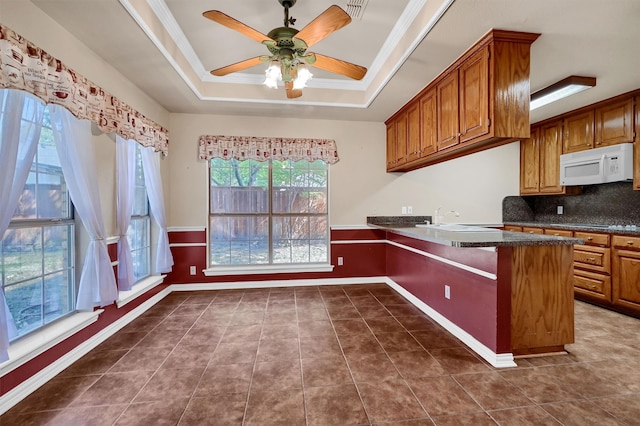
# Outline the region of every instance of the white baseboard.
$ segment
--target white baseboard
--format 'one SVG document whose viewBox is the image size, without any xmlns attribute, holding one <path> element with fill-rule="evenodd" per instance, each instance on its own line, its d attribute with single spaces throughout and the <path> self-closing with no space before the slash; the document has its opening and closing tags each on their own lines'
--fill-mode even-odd
<svg viewBox="0 0 640 426">
<path fill-rule="evenodd" d="M 314 279 L 298 280 L 281 280 L 259 281 L 227 282 L 205 283 L 177 284 L 172 284 L 168 287 L 173 291 L 200 291 L 213 290 L 236 289 L 262 288 L 279 287 L 297 287 L 308 286 L 331 285 L 341 285 L 364 284 L 387 283 L 387 277 L 381 276 L 377 277 L 349 278 Z"/>
</svg>

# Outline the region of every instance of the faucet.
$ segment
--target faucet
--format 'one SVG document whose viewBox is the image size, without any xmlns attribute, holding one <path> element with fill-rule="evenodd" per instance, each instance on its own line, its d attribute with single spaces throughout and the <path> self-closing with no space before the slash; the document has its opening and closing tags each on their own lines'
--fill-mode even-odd
<svg viewBox="0 0 640 426">
<path fill-rule="evenodd" d="M 447 214 L 452 214 L 456 217 L 460 217 L 460 213 L 458 211 L 452 210 L 443 214 L 440 213 L 442 206 L 440 206 L 435 210 L 433 220 L 433 224 L 436 225 L 440 225 L 442 220 L 444 219 Z"/>
</svg>

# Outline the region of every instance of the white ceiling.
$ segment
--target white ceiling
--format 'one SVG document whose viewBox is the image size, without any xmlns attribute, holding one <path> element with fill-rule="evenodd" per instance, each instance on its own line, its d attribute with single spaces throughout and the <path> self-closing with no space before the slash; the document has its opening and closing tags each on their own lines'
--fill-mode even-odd
<svg viewBox="0 0 640 426">
<path fill-rule="evenodd" d="M 275 0 L 30 0 L 38 7 L 82 41 L 169 111 L 179 113 L 203 113 L 376 121 L 384 121 L 442 71 L 491 28 L 541 33 L 540 38 L 531 47 L 531 90 L 535 91 L 572 74 L 597 77 L 597 87 L 532 112 L 533 122 L 640 87 L 640 24 L 640 0 L 369 0 L 362 17 L 313 46 L 310 50 L 367 67 L 370 71 L 360 82 L 313 68 L 314 78 L 302 97 L 288 101 L 283 88 L 273 90 L 261 85 L 265 64 L 223 77 L 212 77 L 209 70 L 268 53 L 265 47 L 243 35 L 202 17 L 204 10 L 219 10 L 265 34 L 283 24 L 283 7 Z M 289 13 L 297 20 L 295 28 L 300 29 L 334 3 L 346 9 L 347 0 L 298 0 Z"/>
</svg>

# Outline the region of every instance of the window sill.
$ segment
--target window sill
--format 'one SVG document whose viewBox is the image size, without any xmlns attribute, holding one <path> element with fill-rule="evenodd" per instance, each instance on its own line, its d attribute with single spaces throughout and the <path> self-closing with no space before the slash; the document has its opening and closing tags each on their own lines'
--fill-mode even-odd
<svg viewBox="0 0 640 426">
<path fill-rule="evenodd" d="M 0 364 L 0 377 L 19 367 L 39 355 L 43 353 L 57 344 L 95 322 L 104 310 L 100 309 L 90 312 L 78 312 L 45 327 L 39 331 L 25 337 L 11 344 L 8 351 L 9 358 L 10 359 Z"/>
<path fill-rule="evenodd" d="M 324 263 L 322 264 L 286 265 L 273 265 L 251 266 L 222 266 L 205 269 L 203 270 L 204 276 L 242 275 L 268 274 L 285 273 L 331 272 L 332 272 L 334 267 L 333 265 Z"/>
<path fill-rule="evenodd" d="M 154 275 L 146 278 L 138 282 L 133 286 L 131 290 L 127 291 L 120 291 L 118 299 L 116 302 L 118 309 L 130 302 L 136 299 L 140 295 L 160 284 L 163 282 L 166 275 Z"/>
</svg>

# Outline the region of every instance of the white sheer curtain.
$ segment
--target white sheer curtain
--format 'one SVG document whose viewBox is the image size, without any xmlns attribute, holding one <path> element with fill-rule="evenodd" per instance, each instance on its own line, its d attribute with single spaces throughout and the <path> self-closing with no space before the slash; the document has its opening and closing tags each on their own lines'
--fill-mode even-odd
<svg viewBox="0 0 640 426">
<path fill-rule="evenodd" d="M 137 143 L 133 140 L 126 140 L 119 136 L 116 136 L 116 168 L 117 172 L 116 183 L 116 212 L 117 228 L 119 237 L 118 248 L 118 289 L 121 291 L 127 291 L 131 289 L 135 281 L 131 250 L 127 236 L 127 232 L 130 224 L 135 195 L 136 147 Z"/>
<path fill-rule="evenodd" d="M 57 105 L 49 105 L 57 150 L 64 175 L 72 201 L 91 239 L 85 258 L 80 280 L 76 308 L 80 310 L 89 310 L 96 306 L 103 306 L 113 303 L 118 297 L 115 279 L 105 240 L 105 230 L 98 187 L 91 137 L 90 121 L 77 119 L 66 109 Z"/>
<path fill-rule="evenodd" d="M 160 153 L 154 152 L 153 148 L 149 147 L 141 149 L 142 158 L 145 181 L 151 211 L 151 215 L 160 229 L 157 246 L 156 269 L 156 273 L 165 273 L 170 272 L 174 263 L 170 250 L 166 222 L 163 192 L 160 170 Z"/>
<path fill-rule="evenodd" d="M 1 89 L 0 94 L 0 201 L 0 239 L 2 238 L 10 222 L 25 184 L 37 149 L 42 123 L 44 104 L 34 96 L 22 91 L 17 90 Z M 5 298 L 4 290 L 0 288 L 0 362 L 8 360 L 9 340 L 17 335 L 16 327 Z"/>
</svg>

